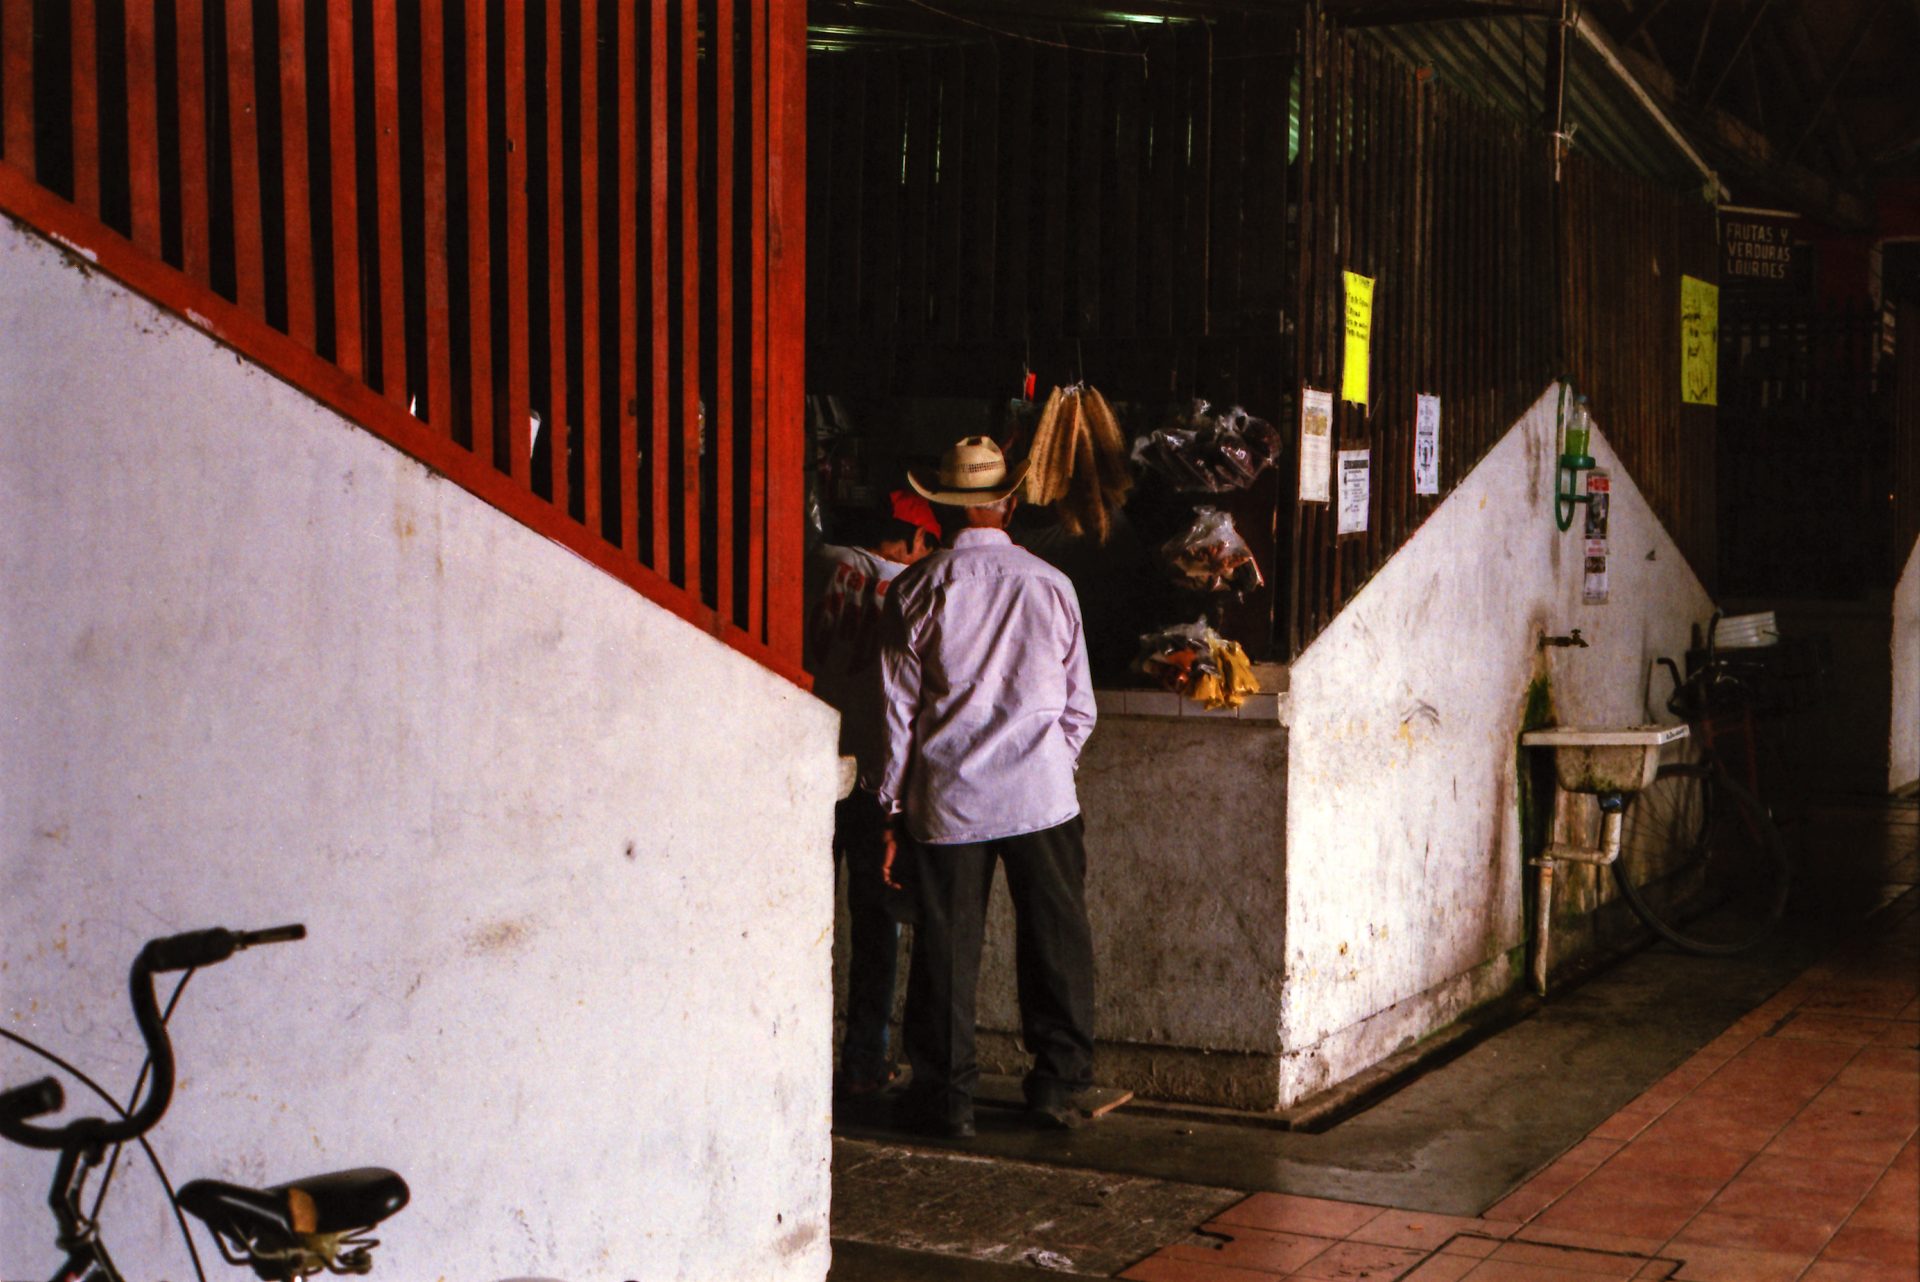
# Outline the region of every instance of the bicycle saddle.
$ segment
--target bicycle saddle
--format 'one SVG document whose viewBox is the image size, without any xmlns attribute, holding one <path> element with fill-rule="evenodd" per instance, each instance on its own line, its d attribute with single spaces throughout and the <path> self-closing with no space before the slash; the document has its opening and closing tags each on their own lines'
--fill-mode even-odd
<svg viewBox="0 0 1920 1282">
<path fill-rule="evenodd" d="M 370 1228 L 403 1208 L 409 1200 L 409 1188 L 397 1173 L 381 1168 L 361 1168 L 299 1179 L 261 1190 L 214 1180 L 196 1180 L 180 1188 L 175 1200 L 180 1207 L 205 1222 L 219 1239 L 242 1247 L 249 1256 L 271 1258 L 318 1249 L 329 1256 L 352 1235 Z"/>
</svg>

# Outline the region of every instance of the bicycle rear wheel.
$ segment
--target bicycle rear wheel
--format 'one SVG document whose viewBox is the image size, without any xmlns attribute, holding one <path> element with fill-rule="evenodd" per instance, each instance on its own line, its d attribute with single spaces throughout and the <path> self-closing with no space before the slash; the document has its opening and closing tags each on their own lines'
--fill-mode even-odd
<svg viewBox="0 0 1920 1282">
<path fill-rule="evenodd" d="M 1662 765 L 1652 786 L 1631 797 L 1624 816 L 1621 855 L 1612 867 L 1622 894 L 1645 923 L 1659 935 L 1684 950 L 1709 956 L 1737 953 L 1758 944 L 1782 918 L 1789 892 L 1789 861 L 1779 832 L 1754 796 L 1720 769 L 1703 762 Z"/>
</svg>

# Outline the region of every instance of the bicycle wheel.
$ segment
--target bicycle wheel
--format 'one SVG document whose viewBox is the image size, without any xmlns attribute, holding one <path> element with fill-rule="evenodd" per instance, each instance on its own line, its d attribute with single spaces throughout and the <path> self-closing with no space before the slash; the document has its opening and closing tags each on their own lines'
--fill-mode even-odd
<svg viewBox="0 0 1920 1282">
<path fill-rule="evenodd" d="M 1716 766 L 1694 762 L 1662 765 L 1652 786 L 1631 797 L 1623 819 L 1622 851 L 1612 868 L 1623 896 L 1651 930 L 1686 951 L 1710 955 L 1735 954 L 1761 941 L 1783 915 L 1789 889 L 1789 861 L 1779 832 L 1755 797 Z"/>
</svg>

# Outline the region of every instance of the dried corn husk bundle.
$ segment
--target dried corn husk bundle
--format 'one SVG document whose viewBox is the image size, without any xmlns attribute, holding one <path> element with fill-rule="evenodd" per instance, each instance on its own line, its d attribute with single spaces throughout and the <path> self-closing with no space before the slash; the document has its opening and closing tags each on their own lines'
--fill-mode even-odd
<svg viewBox="0 0 1920 1282">
<path fill-rule="evenodd" d="M 1029 503 L 1055 506 L 1064 530 L 1073 535 L 1090 534 L 1101 543 L 1111 534 L 1112 513 L 1120 507 L 1133 482 L 1128 468 L 1126 441 L 1108 403 L 1096 389 L 1077 384 L 1067 388 L 1055 388 L 1045 404 L 1033 439 L 1022 493 Z"/>
</svg>

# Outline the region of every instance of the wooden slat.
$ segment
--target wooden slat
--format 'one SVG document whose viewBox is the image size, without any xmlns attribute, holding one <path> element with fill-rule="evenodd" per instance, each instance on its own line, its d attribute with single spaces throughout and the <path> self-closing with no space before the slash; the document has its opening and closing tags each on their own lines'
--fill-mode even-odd
<svg viewBox="0 0 1920 1282">
<path fill-rule="evenodd" d="M 545 64 L 547 277 L 549 306 L 546 336 L 548 344 L 550 393 L 545 415 L 551 499 L 557 511 L 568 511 L 568 448 L 569 434 L 567 329 L 570 318 L 566 268 L 566 224 L 564 142 L 566 99 L 562 82 L 562 6 L 559 0 L 546 0 Z"/>
<path fill-rule="evenodd" d="M 471 446 L 484 458 L 491 458 L 494 427 L 491 237 L 489 160 L 491 148 L 487 100 L 488 35 L 486 21 L 487 0 L 466 0 L 464 8 L 466 164 L 466 205 L 469 317 L 467 344 L 470 366 L 468 397 Z"/>
<path fill-rule="evenodd" d="M 132 240 L 142 251 L 158 259 L 161 252 L 160 193 L 157 127 L 157 54 L 154 0 L 128 0 L 125 13 L 126 79 L 128 106 L 127 126 Z M 0 5 L 9 13 L 23 5 Z"/>
<path fill-rule="evenodd" d="M 866 95 L 865 112 L 854 119 L 867 122 L 864 139 L 854 144 L 860 133 L 851 134 L 847 148 L 853 169 L 847 203 L 859 241 L 851 262 L 844 264 L 851 278 L 847 283 L 859 294 L 858 329 L 883 343 L 891 339 L 903 314 L 917 306 L 924 310 L 924 295 L 902 294 L 899 275 L 903 231 L 901 166 L 903 118 L 900 56 L 890 51 L 860 59 L 868 73 L 864 80 Z M 856 131 L 863 126 L 849 122 Z"/>
<path fill-rule="evenodd" d="M 681 491 L 683 498 L 682 582 L 689 592 L 699 595 L 702 581 L 702 495 L 700 397 L 700 259 L 701 237 L 698 192 L 699 138 L 698 80 L 700 75 L 698 6 L 694 0 L 681 0 L 680 16 L 679 189 L 681 194 L 680 333 L 680 429 L 682 449 Z"/>
<path fill-rule="evenodd" d="M 603 421 L 601 401 L 601 359 L 603 340 L 601 309 L 599 224 L 601 127 L 599 111 L 600 73 L 599 17 L 597 0 L 582 0 L 580 7 L 580 90 L 578 96 L 580 146 L 583 346 L 581 361 L 583 374 L 581 407 L 583 514 L 586 529 L 597 536 L 603 532 L 601 462 Z"/>
<path fill-rule="evenodd" d="M 734 245 L 735 49 L 734 15 L 736 0 L 719 0 L 715 7 L 711 63 L 715 80 L 715 223 L 710 253 L 715 269 L 715 388 L 711 430 L 716 459 L 715 530 L 716 593 L 713 604 L 723 618 L 737 619 L 734 595 L 734 449 L 736 404 L 734 386 L 734 315 L 733 280 Z"/>
<path fill-rule="evenodd" d="M 1238 320 L 1241 306 L 1240 222 L 1243 206 L 1245 172 L 1244 129 L 1246 78 L 1251 63 L 1245 60 L 1218 65 L 1211 100 L 1211 208 L 1209 212 L 1208 309 L 1210 333 L 1230 333 L 1239 328 Z"/>
<path fill-rule="evenodd" d="M 279 0 L 281 120 L 288 335 L 303 347 L 313 347 L 316 329 L 314 263 L 309 161 L 310 135 L 307 96 L 306 21 L 304 0 Z M 177 0 L 179 13 L 196 0 Z"/>
<path fill-rule="evenodd" d="M 4 146 L 4 161 L 29 176 L 37 178 L 34 105 L 34 20 L 33 5 L 22 0 L 8 0 L 0 6 L 0 40 L 4 46 L 4 103 L 0 105 L 0 146 Z M 137 7 L 141 0 L 131 0 Z"/>
<path fill-rule="evenodd" d="M 772 340 L 769 323 L 769 267 L 773 260 L 769 238 L 769 171 L 767 147 L 776 100 L 771 97 L 769 82 L 770 48 L 769 0 L 747 0 L 750 16 L 749 120 L 750 188 L 748 199 L 751 252 L 748 438 L 748 480 L 750 503 L 746 533 L 748 569 L 746 631 L 757 639 L 766 637 L 768 502 L 768 386 Z"/>
<path fill-rule="evenodd" d="M 1081 217 L 1070 196 L 1073 131 L 1071 81 L 1074 70 L 1073 56 L 1067 50 L 1045 47 L 1036 54 L 1036 105 L 1044 123 L 1039 145 L 1042 166 L 1036 183 L 1040 205 L 1041 232 L 1034 277 L 1040 286 L 1037 300 L 1029 304 L 1035 338 L 1055 338 L 1063 333 L 1063 317 L 1070 315 L 1068 291 L 1071 226 L 1077 228 Z M 1049 382 L 1066 383 L 1076 371 L 1062 368 L 1041 372 Z"/>
<path fill-rule="evenodd" d="M 1177 289 L 1175 304 L 1176 327 L 1189 336 L 1208 332 L 1208 301 L 1205 288 L 1211 272 L 1210 205 L 1212 190 L 1213 119 L 1212 109 L 1215 80 L 1214 35 L 1210 26 L 1191 34 L 1198 48 L 1187 85 L 1187 110 L 1191 126 L 1192 152 L 1183 192 L 1185 207 L 1182 219 L 1182 260 L 1193 275 Z"/>
<path fill-rule="evenodd" d="M 1033 94 L 1035 61 L 1032 44 L 998 45 L 1002 58 L 1005 105 L 1002 117 L 1002 173 L 996 280 L 998 330 L 1009 339 L 1025 340 L 1030 334 L 1030 218 L 1033 178 Z"/>
<path fill-rule="evenodd" d="M 1113 58 L 1095 55 L 1080 55 L 1075 75 L 1079 91 L 1074 107 L 1070 172 L 1076 193 L 1095 210 L 1105 209 L 1101 199 L 1107 136 L 1113 126 L 1106 93 L 1106 77 L 1114 65 Z M 1112 252 L 1104 243 L 1104 215 L 1083 216 L 1072 230 L 1070 274 L 1073 280 L 1074 307 L 1067 326 L 1076 337 L 1098 336 L 1103 333 L 1101 290 L 1104 252 Z"/>
<path fill-rule="evenodd" d="M 371 6 L 374 103 L 379 324 L 381 348 L 381 390 L 389 401 L 405 410 L 409 397 L 405 333 L 403 237 L 401 228 L 399 67 L 395 6 L 376 2 Z"/>
<path fill-rule="evenodd" d="M 1248 62 L 1247 112 L 1252 125 L 1243 134 L 1247 165 L 1241 222 L 1243 323 L 1252 333 L 1277 334 L 1283 287 L 1282 252 L 1288 241 L 1286 211 L 1290 205 L 1286 188 L 1288 131 L 1285 125 L 1287 106 L 1286 89 L 1293 71 L 1289 60 L 1283 55 L 1264 55 Z"/>
<path fill-rule="evenodd" d="M 887 231 L 885 223 L 877 220 L 871 233 L 867 225 L 867 209 L 890 196 L 882 179 L 867 180 L 867 153 L 887 133 L 877 121 L 868 128 L 868 81 L 892 55 L 882 55 L 837 62 L 831 118 L 832 155 L 821 163 L 831 176 L 832 219 L 824 226 L 821 239 L 828 246 L 824 258 L 832 267 L 818 278 L 819 310 L 833 333 L 856 331 L 864 315 L 861 302 L 870 269 L 865 257 L 870 246 L 879 264 L 890 270 L 897 251 L 878 235 Z"/>
<path fill-rule="evenodd" d="M 671 357 L 669 342 L 669 204 L 670 160 L 668 110 L 669 45 L 666 5 L 655 3 L 651 8 L 652 21 L 649 27 L 651 148 L 650 153 L 650 301 L 652 313 L 652 447 L 650 461 L 652 489 L 651 555 L 648 562 L 659 574 L 670 575 L 671 541 L 670 519 Z"/>
<path fill-rule="evenodd" d="M 639 189 L 647 173 L 640 147 L 638 120 L 637 15 L 633 5 L 615 5 L 617 78 L 615 176 L 618 188 L 619 399 L 618 410 L 619 440 L 620 546 L 629 558 L 640 555 L 638 466 L 639 462 L 638 416 L 639 412 L 638 360 L 640 279 L 638 275 Z"/>
<path fill-rule="evenodd" d="M 99 93 L 97 58 L 98 30 L 95 0 L 71 0 L 72 30 L 71 42 L 74 202 L 81 211 L 96 219 L 100 214 L 100 177 Z"/>
<path fill-rule="evenodd" d="M 229 136 L 236 302 L 249 311 L 265 316 L 264 258 L 252 11 L 251 0 L 226 0 L 226 23 Z M 183 81 L 183 89 L 190 91 L 192 87 Z"/>
<path fill-rule="evenodd" d="M 213 283 L 213 219 L 207 215 L 207 59 L 205 55 L 205 0 L 175 0 L 173 19 L 179 63 L 180 121 L 180 270 L 201 284 Z M 301 102 L 301 119 L 305 119 L 305 102 Z"/>
<path fill-rule="evenodd" d="M 896 332 L 909 338 L 925 334 L 929 295 L 929 259 L 933 202 L 934 119 L 931 102 L 931 60 L 928 51 L 919 50 L 903 55 L 899 68 L 901 103 L 905 124 L 905 165 L 900 240 L 899 306 L 892 322 Z M 892 156 L 901 150 L 890 145 L 879 174 L 869 168 L 868 190 L 879 189 L 892 178 Z M 893 132 L 876 119 L 871 123 L 877 140 L 890 137 Z M 868 200 L 875 218 L 883 213 L 883 205 Z M 877 105 L 887 100 L 877 95 L 869 100 Z"/>
<path fill-rule="evenodd" d="M 1000 161 L 1000 44 L 968 45 L 969 72 L 967 77 L 971 143 L 964 179 L 964 191 L 969 201 L 965 249 L 968 292 L 963 328 L 969 337 L 984 338 L 993 333 L 996 299 L 995 290 L 996 226 Z"/>
<path fill-rule="evenodd" d="M 356 379 L 364 374 L 364 332 L 362 318 L 355 121 L 352 5 L 332 5 L 327 8 L 329 115 L 329 140 L 331 163 L 333 281 L 336 363 Z"/>
<path fill-rule="evenodd" d="M 420 0 L 422 113 L 423 237 L 425 287 L 426 417 L 440 435 L 451 435 L 450 281 L 449 277 L 447 117 L 443 0 Z"/>
<path fill-rule="evenodd" d="M 507 471 L 516 481 L 530 486 L 530 442 L 529 249 L 527 236 L 530 198 L 527 177 L 528 136 L 526 26 L 529 16 L 522 6 L 509 6 L 505 15 L 503 42 L 506 171 L 505 214 L 506 294 L 505 403 Z"/>
<path fill-rule="evenodd" d="M 771 105 L 767 139 L 769 220 L 767 231 L 769 288 L 767 328 L 769 351 L 767 506 L 767 641 L 771 652 L 797 664 L 801 655 L 803 555 L 801 514 L 804 466 L 805 186 L 806 5 L 803 0 L 771 0 L 767 82 Z"/>
<path fill-rule="evenodd" d="M 1146 260 L 1143 311 L 1138 331 L 1144 335 L 1168 336 L 1172 334 L 1181 185 L 1184 180 L 1184 145 L 1185 129 L 1178 78 L 1184 66 L 1180 45 L 1173 28 L 1153 31 L 1150 41 L 1151 72 L 1148 79 L 1148 114 L 1153 146 L 1149 163 L 1150 191 L 1142 249 Z"/>
<path fill-rule="evenodd" d="M 966 262 L 962 243 L 965 189 L 960 179 L 972 145 L 965 108 L 966 64 L 958 49 L 942 56 L 938 79 L 941 95 L 937 199 L 932 258 L 936 270 L 932 274 L 938 338 L 950 344 L 959 338 Z"/>
<path fill-rule="evenodd" d="M 1113 72 L 1113 134 L 1115 140 L 1111 203 L 1103 213 L 1108 235 L 1118 251 L 1106 254 L 1107 271 L 1102 306 L 1105 333 L 1130 338 L 1137 330 L 1137 310 L 1145 247 L 1139 231 L 1142 165 L 1146 159 L 1143 107 L 1147 92 L 1143 63 L 1121 59 Z"/>
</svg>

